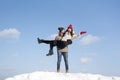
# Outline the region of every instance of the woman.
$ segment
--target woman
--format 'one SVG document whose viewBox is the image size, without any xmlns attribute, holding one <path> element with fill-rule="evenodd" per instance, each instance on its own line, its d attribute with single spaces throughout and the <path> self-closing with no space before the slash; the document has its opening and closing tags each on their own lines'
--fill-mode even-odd
<svg viewBox="0 0 120 80">
<path fill-rule="evenodd" d="M 56 40 L 45 40 L 37 38 L 39 44 L 42 43 L 50 44 L 50 49 L 48 54 L 45 55 L 48 56 L 49 56 L 53 54 L 53 47 L 55 46 L 59 46 L 60 48 L 64 48 L 64 46 L 68 45 L 66 41 Z M 58 36 L 62 37 L 64 33 L 65 32 L 63 27 L 59 27 L 58 29 L 59 31 Z"/>
<path fill-rule="evenodd" d="M 48 56 L 53 54 L 53 47 L 56 46 L 57 46 L 61 49 L 65 48 L 66 46 L 72 44 L 72 40 L 80 36 L 80 34 L 76 35 L 75 35 L 71 24 L 70 24 L 67 29 L 64 33 L 61 39 L 62 40 L 45 40 L 37 38 L 38 42 L 39 43 L 43 43 L 50 44 L 50 49 L 48 54 L 46 55 Z M 81 35 L 82 35 L 82 34 L 81 33 Z"/>
</svg>

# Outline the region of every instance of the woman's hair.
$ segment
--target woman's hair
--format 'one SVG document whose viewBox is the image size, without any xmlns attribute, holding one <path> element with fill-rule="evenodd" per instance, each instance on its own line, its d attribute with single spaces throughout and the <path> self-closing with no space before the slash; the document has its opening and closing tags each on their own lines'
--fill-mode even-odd
<svg viewBox="0 0 120 80">
<path fill-rule="evenodd" d="M 70 33 L 73 38 L 74 33 L 73 28 Z M 68 33 L 68 28 L 64 33 L 63 35 L 64 37 L 67 31 Z"/>
<path fill-rule="evenodd" d="M 73 38 L 74 33 L 73 29 L 71 24 L 70 24 L 67 29 L 63 34 L 64 37 L 67 31 L 68 32 L 69 27 L 71 30 L 71 31 L 70 33 Z M 65 29 L 62 27 L 58 27 L 59 32 L 58 35 L 61 36 L 61 31 Z"/>
<path fill-rule="evenodd" d="M 71 29 L 71 32 L 70 33 L 73 38 L 73 34 L 74 35 L 72 24 L 70 24 L 65 32 L 68 32 L 69 29 Z"/>
</svg>

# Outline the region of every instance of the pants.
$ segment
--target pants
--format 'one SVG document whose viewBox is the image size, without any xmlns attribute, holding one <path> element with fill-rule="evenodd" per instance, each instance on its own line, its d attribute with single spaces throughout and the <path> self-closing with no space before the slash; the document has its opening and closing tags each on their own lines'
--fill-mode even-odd
<svg viewBox="0 0 120 80">
<path fill-rule="evenodd" d="M 59 40 L 42 40 L 43 43 L 50 44 L 50 50 L 53 50 L 53 47 L 56 46 L 57 46 L 61 49 L 65 48 L 66 46 L 72 44 L 72 40 L 63 41 Z"/>
<path fill-rule="evenodd" d="M 69 69 L 68 62 L 68 52 L 59 52 L 58 50 L 57 55 L 57 70 L 60 70 L 60 65 L 62 56 L 63 56 L 65 64 L 65 67 L 67 71 Z"/>
</svg>

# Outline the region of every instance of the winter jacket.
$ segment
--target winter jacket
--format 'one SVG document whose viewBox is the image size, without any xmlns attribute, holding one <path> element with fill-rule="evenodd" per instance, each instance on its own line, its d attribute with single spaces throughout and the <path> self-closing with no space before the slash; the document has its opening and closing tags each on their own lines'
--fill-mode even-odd
<svg viewBox="0 0 120 80">
<path fill-rule="evenodd" d="M 64 47 L 66 48 L 61 49 L 58 47 L 57 46 L 57 51 L 62 52 L 68 52 L 68 46 Z M 58 36 L 55 37 L 55 40 L 61 40 L 62 38 L 62 37 L 58 35 Z"/>
<path fill-rule="evenodd" d="M 81 34 L 75 35 L 75 32 L 73 36 L 70 35 L 72 34 L 70 34 L 67 32 L 66 32 L 62 39 L 62 41 L 67 41 L 69 39 L 73 40 L 81 36 L 79 35 Z"/>
</svg>

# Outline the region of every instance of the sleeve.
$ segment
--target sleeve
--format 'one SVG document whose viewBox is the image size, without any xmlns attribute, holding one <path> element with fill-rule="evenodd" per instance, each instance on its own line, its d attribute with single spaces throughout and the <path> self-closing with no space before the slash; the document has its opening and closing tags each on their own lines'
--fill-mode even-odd
<svg viewBox="0 0 120 80">
<path fill-rule="evenodd" d="M 58 36 L 57 37 L 56 35 L 55 40 L 58 40 Z"/>
<path fill-rule="evenodd" d="M 60 38 L 61 37 L 57 36 L 56 35 L 55 40 L 60 40 Z"/>
<path fill-rule="evenodd" d="M 62 36 L 62 41 L 67 41 L 68 37 L 67 34 L 69 33 L 65 32 L 63 38 Z"/>
<path fill-rule="evenodd" d="M 72 40 L 76 39 L 81 37 L 79 33 L 77 36 L 73 30 L 73 34 L 74 34 L 72 38 Z"/>
</svg>

